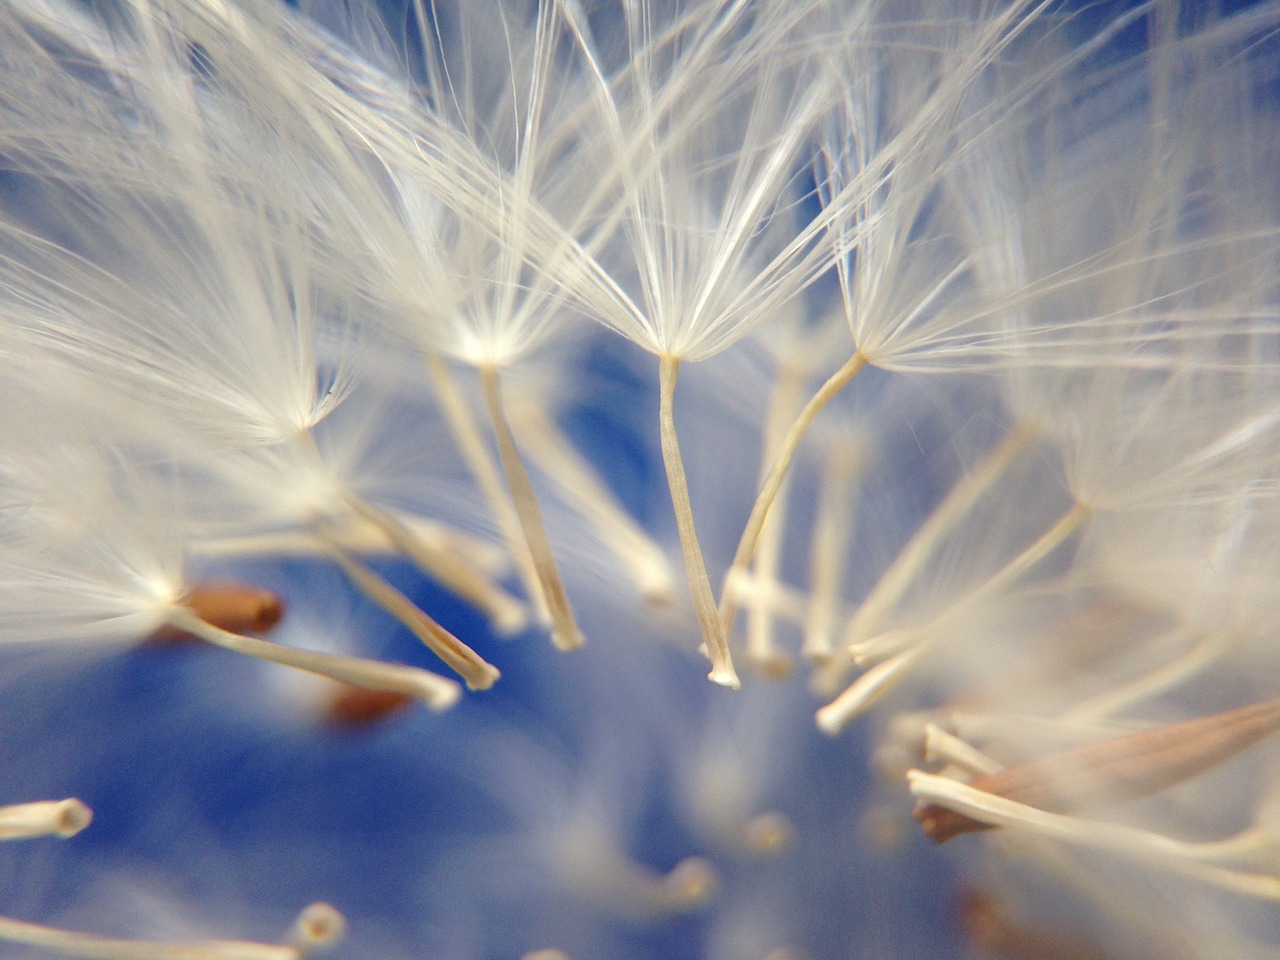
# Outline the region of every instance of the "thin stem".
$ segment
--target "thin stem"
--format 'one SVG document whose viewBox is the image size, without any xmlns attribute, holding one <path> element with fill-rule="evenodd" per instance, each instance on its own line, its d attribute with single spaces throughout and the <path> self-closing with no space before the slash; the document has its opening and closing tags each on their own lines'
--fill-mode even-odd
<svg viewBox="0 0 1280 960">
<path fill-rule="evenodd" d="M 930 764 L 945 764 L 959 768 L 969 775 L 980 776 L 995 774 L 1005 769 L 1003 765 L 980 751 L 967 742 L 935 724 L 930 723 L 925 726 L 924 757 Z"/>
<path fill-rule="evenodd" d="M 837 616 L 841 606 L 840 589 L 844 573 L 844 555 L 851 536 L 853 498 L 851 494 L 863 466 L 862 450 L 855 440 L 848 450 L 841 448 L 830 451 L 823 471 L 810 554 L 810 599 L 801 651 L 810 662 L 823 666 L 830 661 L 834 650 L 833 638 Z"/>
<path fill-rule="evenodd" d="M 981 776 L 970 787 L 1052 813 L 1067 813 L 1104 802 L 1115 802 L 1154 794 L 1191 778 L 1215 766 L 1280 730 L 1280 700 L 1273 700 L 1181 723 L 1074 747 L 1020 765 Z M 925 807 L 915 813 L 926 833 L 939 844 L 963 832 L 988 826 L 943 807 Z"/>
<path fill-rule="evenodd" d="M 845 642 L 851 644 L 867 639 L 878 629 L 885 614 L 899 602 L 942 537 L 955 526 L 1008 469 L 1017 455 L 1031 439 L 1033 432 L 1027 425 L 1016 429 L 986 454 L 976 467 L 962 477 L 918 528 L 866 596 L 849 622 L 845 632 Z"/>
<path fill-rule="evenodd" d="M 1090 514 L 1089 507 L 1076 503 L 1035 541 L 964 598 L 922 626 L 894 631 L 858 645 L 854 653 L 859 662 L 875 664 L 834 700 L 817 712 L 817 724 L 825 732 L 834 735 L 890 691 L 917 666 L 945 632 L 942 628 L 947 622 L 1009 584 L 1032 568 L 1072 535 Z"/>
<path fill-rule="evenodd" d="M 527 612 L 523 604 L 463 557 L 428 542 L 417 536 L 411 528 L 391 514 L 350 494 L 344 499 L 354 512 L 382 532 L 395 547 L 412 560 L 421 571 L 485 614 L 498 632 L 504 635 L 512 635 L 522 630 L 527 623 Z"/>
<path fill-rule="evenodd" d="M 419 640 L 465 680 L 469 688 L 476 690 L 488 689 L 500 678 L 500 672 L 449 631 L 424 612 L 399 590 L 340 546 L 334 541 L 330 546 L 330 555 L 348 578 L 363 594 L 409 629 Z"/>
<path fill-rule="evenodd" d="M 1212 635 L 1198 641 L 1187 651 L 1148 673 L 1079 703 L 1064 713 L 1063 718 L 1070 721 L 1087 722 L 1096 721 L 1115 714 L 1137 702 L 1164 692 L 1198 673 L 1221 657 L 1230 646 L 1230 636 Z M 1181 627 L 1171 632 L 1173 638 L 1179 638 L 1188 631 Z"/>
<path fill-rule="evenodd" d="M 461 688 L 453 681 L 420 668 L 302 650 L 228 632 L 208 624 L 186 608 L 174 607 L 168 613 L 168 624 L 215 645 L 239 654 L 291 667 L 342 682 L 377 690 L 408 694 L 423 701 L 433 710 L 440 711 L 453 706 L 461 696 Z"/>
<path fill-rule="evenodd" d="M 521 458 L 505 414 L 497 367 L 482 366 L 480 373 L 485 400 L 493 426 L 501 460 L 514 506 L 551 620 L 553 642 L 558 649 L 567 651 L 580 648 L 585 640 L 574 618 L 551 548 L 534 488 Z"/>
<path fill-rule="evenodd" d="M 802 407 L 808 370 L 797 365 L 783 363 L 780 367 L 771 396 L 764 434 L 758 481 L 763 484 L 769 468 L 776 458 L 787 428 Z M 757 591 L 738 591 L 747 597 L 746 655 L 749 663 L 767 676 L 782 677 L 790 672 L 792 664 L 789 656 L 778 649 L 776 644 L 774 606 Z M 757 581 L 774 582 L 778 579 L 778 571 L 786 525 L 789 473 L 781 485 L 773 507 L 761 532 L 752 570 Z"/>
<path fill-rule="evenodd" d="M 938 631 L 942 624 L 978 604 L 1009 585 L 1031 569 L 1073 535 L 1080 526 L 1091 514 L 1090 508 L 1077 502 L 1059 517 L 1044 533 L 980 585 L 972 589 L 957 602 L 934 617 L 922 626 L 890 631 L 849 647 L 858 664 L 872 663 L 919 643 Z"/>
<path fill-rule="evenodd" d="M 1267 874 L 1250 873 L 1205 862 L 1196 844 L 1121 825 L 1048 812 L 938 776 L 914 770 L 907 774 L 910 791 L 926 809 L 945 809 L 962 818 L 976 822 L 987 828 L 1021 828 L 1037 835 L 1072 844 L 1119 853 L 1161 865 L 1198 880 L 1244 895 L 1271 900 L 1280 900 L 1280 878 Z"/>
<path fill-rule="evenodd" d="M 876 665 L 861 676 L 833 701 L 817 711 L 815 717 L 818 727 L 826 734 L 834 736 L 888 693 L 917 665 L 923 654 L 923 647 L 917 647 L 900 653 Z"/>
<path fill-rule="evenodd" d="M 449 525 L 416 516 L 400 516 L 396 519 L 418 540 L 427 543 L 430 549 L 458 556 L 490 577 L 502 576 L 510 567 L 510 559 L 506 548 Z M 303 529 L 203 540 L 191 548 L 203 556 L 243 558 L 257 556 L 314 556 L 326 552 L 325 544 L 310 531 Z M 363 556 L 392 554 L 398 551 L 382 531 L 366 523 L 353 523 L 342 517 L 331 517 L 329 524 L 330 536 L 340 541 L 346 549 Z"/>
<path fill-rule="evenodd" d="M 70 798 L 56 801 L 39 801 L 0 807 L 0 840 L 25 839 L 54 835 L 66 838 L 72 837 L 87 827 L 92 819 L 92 810 L 78 799 Z"/>
<path fill-rule="evenodd" d="M 0 916 L 0 940 L 32 946 L 65 956 L 93 960 L 300 960 L 317 948 L 327 946 L 340 937 L 344 927 L 340 914 L 329 905 L 315 904 L 305 910 L 295 924 L 293 944 L 268 944 L 243 941 L 211 941 L 179 943 L 124 939 L 64 930 Z"/>
<path fill-rule="evenodd" d="M 781 443 L 778 454 L 762 484 L 741 537 L 730 568 L 726 575 L 719 616 L 723 632 L 727 635 L 731 633 L 736 619 L 738 603 L 735 593 L 729 588 L 733 579 L 746 569 L 754 555 L 762 528 L 801 441 L 820 412 L 867 364 L 867 358 L 859 351 L 822 385 L 794 422 Z"/>
<path fill-rule="evenodd" d="M 568 496 L 569 500 L 601 533 L 602 540 L 630 572 L 645 600 L 656 606 L 669 606 L 674 600 L 674 574 L 665 553 L 641 526 L 626 512 L 589 463 L 567 440 L 553 419 L 536 403 L 519 403 L 512 415 L 517 421 L 525 448 L 540 470 L 556 480 Z"/>
<path fill-rule="evenodd" d="M 503 485 L 499 471 L 445 360 L 433 354 L 427 357 L 431 382 L 465 461 L 488 503 L 540 625 L 551 626 L 551 617 L 528 545 L 521 531 L 521 521 Z"/>
<path fill-rule="evenodd" d="M 674 421 L 674 392 L 679 366 L 679 358 L 663 354 L 659 366 L 660 394 L 660 436 L 662 453 L 684 558 L 688 583 L 712 668 L 709 677 L 715 683 L 738 690 L 740 685 L 721 623 L 694 524 L 685 472 Z"/>
</svg>

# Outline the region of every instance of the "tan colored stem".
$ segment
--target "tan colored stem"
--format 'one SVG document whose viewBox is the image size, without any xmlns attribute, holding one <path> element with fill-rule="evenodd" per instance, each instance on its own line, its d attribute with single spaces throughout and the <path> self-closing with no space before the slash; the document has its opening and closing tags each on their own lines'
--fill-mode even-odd
<svg viewBox="0 0 1280 960">
<path fill-rule="evenodd" d="M 211 941 L 180 943 L 124 939 L 65 930 L 0 916 L 0 940 L 36 947 L 59 955 L 87 960 L 300 960 L 316 948 L 326 946 L 341 936 L 343 929 L 340 915 L 328 905 L 314 905 L 306 910 L 295 925 L 293 944 L 269 944 L 241 941 Z"/>
<path fill-rule="evenodd" d="M 674 392 L 679 366 L 678 358 L 663 354 L 659 363 L 660 397 L 660 432 L 661 448 L 685 563 L 686 574 L 696 613 L 712 667 L 709 677 L 715 683 L 735 689 L 741 687 L 721 623 L 694 524 L 685 471 L 674 420 Z"/>
<path fill-rule="evenodd" d="M 946 622 L 1009 584 L 1028 571 L 1071 536 L 1091 513 L 1088 507 L 1078 504 L 1067 511 L 1038 539 L 960 601 L 921 627 L 895 631 L 859 645 L 859 662 L 870 662 L 875 664 L 834 700 L 817 712 L 817 723 L 823 731 L 834 735 L 890 691 L 915 668 L 943 634 Z"/>
<path fill-rule="evenodd" d="M 527 611 L 523 605 L 464 557 L 435 546 L 416 536 L 411 528 L 394 516 L 354 496 L 347 496 L 346 501 L 354 512 L 379 530 L 425 574 L 485 614 L 500 634 L 511 635 L 523 629 L 527 622 Z"/>
<path fill-rule="evenodd" d="M 808 370 L 793 364 L 783 364 L 780 368 L 772 391 L 764 435 L 758 481 L 763 484 L 770 466 L 776 459 L 787 429 L 802 407 Z M 791 672 L 791 660 L 776 644 L 774 606 L 758 592 L 748 592 L 747 597 L 746 655 L 749 663 L 766 676 L 783 677 Z M 756 581 L 776 582 L 786 527 L 789 472 L 780 488 L 773 507 L 762 529 L 752 568 Z"/>
<path fill-rule="evenodd" d="M 962 477 L 918 528 L 868 593 L 849 622 L 845 632 L 845 642 L 852 644 L 866 639 L 880 628 L 885 614 L 899 602 L 943 536 L 965 517 L 976 503 L 1008 469 L 1018 454 L 1032 438 L 1033 432 L 1028 426 L 1016 429 L 986 454 L 975 468 Z"/>
<path fill-rule="evenodd" d="M 886 695 L 917 665 L 923 655 L 923 648 L 917 647 L 900 653 L 876 665 L 863 674 L 834 700 L 817 711 L 815 717 L 818 727 L 825 733 L 834 736 Z"/>
<path fill-rule="evenodd" d="M 969 787 L 1051 813 L 1069 813 L 1095 804 L 1117 802 L 1153 794 L 1198 775 L 1280 730 L 1280 699 L 1173 725 L 1072 748 L 974 780 Z M 914 814 L 927 835 L 939 844 L 961 833 L 987 829 L 991 826 L 941 806 L 929 805 Z"/>
<path fill-rule="evenodd" d="M 669 606 L 674 600 L 674 575 L 665 553 L 641 526 L 622 507 L 586 459 L 570 444 L 552 418 L 536 403 L 520 403 L 512 414 L 518 425 L 525 448 L 540 470 L 556 480 L 568 496 L 568 500 L 598 529 L 602 540 L 629 571 L 646 601 L 657 606 Z"/>
<path fill-rule="evenodd" d="M 186 608 L 176 607 L 169 611 L 168 617 L 170 625 L 235 653 L 290 667 L 361 687 L 407 694 L 426 703 L 433 711 L 447 709 L 456 703 L 461 694 L 460 686 L 449 679 L 419 668 L 302 650 L 228 632 L 206 623 Z"/>
<path fill-rule="evenodd" d="M 497 367 L 486 366 L 479 369 L 485 400 L 496 437 L 500 458 L 515 509 L 551 621 L 552 641 L 558 649 L 568 651 L 582 647 L 584 639 L 572 612 L 553 554 L 535 491 L 521 458 L 504 410 Z"/>
<path fill-rule="evenodd" d="M 499 470 L 445 360 L 437 355 L 428 355 L 428 362 L 431 381 L 453 435 L 470 470 L 488 503 L 517 570 L 527 596 L 541 625 L 551 626 L 551 618 L 529 548 L 522 531 L 520 518 L 502 482 Z"/>
<path fill-rule="evenodd" d="M 85 829 L 92 821 L 92 810 L 78 799 L 70 798 L 56 801 L 39 801 L 0 807 L 0 840 L 25 839 L 54 835 L 68 839 Z"/>
<path fill-rule="evenodd" d="M 409 629 L 422 643 L 465 680 L 469 688 L 476 690 L 488 689 L 500 678 L 500 672 L 454 635 L 419 608 L 399 590 L 340 546 L 335 542 L 330 544 L 330 555 L 348 578 L 363 594 Z"/>
<path fill-rule="evenodd" d="M 1269 900 L 1280 900 L 1280 879 L 1269 873 L 1253 873 L 1212 862 L 1224 850 L 1221 842 L 1204 844 L 1173 839 L 1166 836 L 1117 824 L 1052 813 L 942 777 L 912 769 L 907 775 L 909 789 L 922 804 L 951 810 L 986 827 L 1008 827 L 1062 842 L 1124 854 L 1174 870 L 1196 880 L 1244 895 Z"/>
<path fill-rule="evenodd" d="M 801 652 L 811 663 L 825 665 L 833 656 L 837 617 L 841 609 L 841 586 L 844 575 L 844 558 L 851 535 L 853 498 L 852 491 L 863 465 L 862 451 L 854 440 L 848 449 L 834 449 L 829 453 L 823 470 L 810 553 L 810 597 Z"/>
<path fill-rule="evenodd" d="M 820 412 L 867 364 L 867 358 L 859 351 L 822 385 L 797 418 L 783 439 L 779 452 L 762 484 L 741 537 L 725 581 L 727 587 L 740 572 L 745 570 L 753 558 L 762 529 L 801 441 Z M 722 593 L 719 615 L 723 632 L 727 635 L 732 633 L 738 609 L 737 598 L 732 590 L 725 588 Z"/>
</svg>

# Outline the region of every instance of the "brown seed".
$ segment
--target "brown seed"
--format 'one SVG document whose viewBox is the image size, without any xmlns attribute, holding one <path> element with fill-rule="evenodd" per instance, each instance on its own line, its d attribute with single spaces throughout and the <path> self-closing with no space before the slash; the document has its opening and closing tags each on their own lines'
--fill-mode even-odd
<svg viewBox="0 0 1280 960">
<path fill-rule="evenodd" d="M 971 945 L 982 954 L 1006 960 L 1105 960 L 1106 955 L 1100 952 L 1096 944 L 1082 941 L 1078 933 L 1066 935 L 1023 925 L 1010 918 L 995 900 L 988 895 L 967 889 L 961 893 L 958 909 L 961 924 Z"/>
<path fill-rule="evenodd" d="M 1177 724 L 1072 748 L 974 780 L 970 787 L 1052 813 L 1071 813 L 1087 806 L 1138 798 L 1159 792 L 1210 769 L 1280 729 L 1280 698 Z M 934 804 L 913 811 L 927 836 L 940 844 L 962 833 L 991 829 L 989 825 Z"/>
<path fill-rule="evenodd" d="M 238 633 L 266 633 L 279 623 L 285 612 L 285 603 L 277 593 L 251 585 L 232 582 L 214 582 L 197 586 L 185 604 L 206 622 L 225 630 Z"/>
<path fill-rule="evenodd" d="M 283 598 L 272 591 L 249 584 L 230 581 L 213 581 L 197 585 L 183 603 L 204 622 L 233 633 L 266 633 L 276 626 L 284 616 L 286 608 Z M 148 640 L 158 643 L 184 643 L 193 640 L 190 634 L 170 628 L 163 628 L 152 635 Z"/>
<path fill-rule="evenodd" d="M 414 701 L 408 694 L 366 689 L 353 685 L 345 684 L 331 699 L 323 719 L 328 725 L 339 728 L 361 728 L 375 725 L 401 712 Z"/>
</svg>

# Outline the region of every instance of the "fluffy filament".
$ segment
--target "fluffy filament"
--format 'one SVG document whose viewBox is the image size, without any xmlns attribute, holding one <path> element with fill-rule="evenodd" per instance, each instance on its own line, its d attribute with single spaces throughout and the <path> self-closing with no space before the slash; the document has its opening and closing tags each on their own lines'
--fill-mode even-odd
<svg viewBox="0 0 1280 960">
<path fill-rule="evenodd" d="M 852 651 L 857 662 L 875 664 L 833 701 L 817 712 L 817 724 L 825 732 L 834 735 L 863 713 L 909 675 L 945 633 L 944 627 L 951 619 L 1007 586 L 1031 569 L 1070 537 L 1091 513 L 1088 507 L 1078 504 L 1068 510 L 1035 541 L 957 603 L 922 626 L 893 631 L 857 645 Z"/>
<path fill-rule="evenodd" d="M 1083 504 L 1075 504 L 1065 512 L 1033 542 L 979 585 L 971 589 L 959 600 L 922 626 L 889 631 L 866 641 L 851 645 L 850 651 L 857 664 L 875 663 L 909 648 L 929 643 L 939 634 L 941 626 L 1004 589 L 1028 572 L 1071 537 L 1092 512 Z"/>
<path fill-rule="evenodd" d="M 1063 715 L 1065 719 L 1075 722 L 1092 722 L 1113 715 L 1135 703 L 1159 694 L 1198 674 L 1221 657 L 1229 648 L 1233 638 L 1229 635 L 1212 635 L 1197 641 L 1190 649 L 1144 675 L 1075 705 Z M 1187 632 L 1187 628 L 1178 627 L 1167 634 L 1166 639 L 1179 639 Z"/>
<path fill-rule="evenodd" d="M 191 611 L 181 607 L 174 607 L 167 613 L 170 626 L 189 633 L 224 649 L 244 655 L 298 669 L 341 682 L 371 689 L 406 694 L 423 701 L 433 710 L 440 711 L 453 707 L 461 696 L 461 689 L 454 681 L 422 669 L 409 666 L 302 650 L 228 632 L 204 622 Z"/>
<path fill-rule="evenodd" d="M 0 806 L 0 840 L 25 839 L 55 835 L 65 838 L 75 836 L 89 825 L 92 819 L 92 810 L 78 799 L 69 798 L 56 801 L 42 801 L 4 806 Z"/>
<path fill-rule="evenodd" d="M 580 648 L 585 640 L 574 618 L 551 548 L 534 488 L 522 461 L 505 413 L 497 368 L 485 365 L 480 371 L 485 401 L 492 421 L 501 460 L 515 508 L 551 620 L 553 642 L 558 649 L 567 651 Z"/>
<path fill-rule="evenodd" d="M 735 689 L 740 686 L 717 608 L 694 525 L 685 472 L 674 421 L 674 392 L 679 366 L 678 358 L 663 354 L 659 366 L 660 392 L 660 430 L 661 448 L 683 553 L 688 583 L 712 668 L 709 677 L 715 683 Z"/>
</svg>

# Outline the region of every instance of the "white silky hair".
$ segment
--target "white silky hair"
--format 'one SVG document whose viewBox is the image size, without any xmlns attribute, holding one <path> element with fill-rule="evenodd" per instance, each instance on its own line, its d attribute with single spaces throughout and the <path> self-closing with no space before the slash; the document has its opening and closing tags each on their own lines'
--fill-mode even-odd
<svg viewBox="0 0 1280 960">
<path fill-rule="evenodd" d="M 1276 4 L 1204 27 L 1160 4 L 1124 15 L 1082 46 L 1040 4 L 964 4 L 628 2 L 611 18 L 594 3 L 413 4 L 405 43 L 392 16 L 330 2 L 295 9 L 190 0 L 61 8 L 53 2 L 0 14 L 0 154 L 37 199 L 6 190 L 0 222 L 0 384 L 13 399 L 0 412 L 0 637 L 46 641 L 137 640 L 178 593 L 188 552 L 207 541 L 301 528 L 351 490 L 407 518 L 442 520 L 497 538 L 415 378 L 422 348 L 481 366 L 527 361 L 533 369 L 523 399 L 567 423 L 606 402 L 582 377 L 602 353 L 592 338 L 624 334 L 627 349 L 704 360 L 679 400 L 691 485 L 713 572 L 723 569 L 762 469 L 762 421 L 789 347 L 800 351 L 807 382 L 861 349 L 875 366 L 829 408 L 800 452 L 776 578 L 776 608 L 806 609 L 816 588 L 803 570 L 824 462 L 866 444 L 866 478 L 847 488 L 855 516 L 840 597 L 836 674 L 920 631 L 927 639 L 876 709 L 892 747 L 928 721 L 999 763 L 1028 759 L 1084 739 L 1272 695 L 1277 460 L 1275 120 L 1266 93 Z M 427 717 L 368 748 L 427 798 L 463 780 L 489 805 L 447 839 L 415 812 L 393 825 L 426 867 L 403 881 L 435 932 L 402 926 L 463 956 L 557 946 L 573 954 L 645 952 L 638 929 L 670 906 L 655 883 L 681 857 L 712 853 L 725 887 L 697 928 L 710 955 L 738 956 L 747 947 L 824 949 L 824 932 L 862 940 L 837 902 L 862 850 L 856 790 L 828 782 L 864 762 L 852 736 L 816 761 L 803 678 L 731 695 L 687 686 L 690 611 L 647 612 L 568 502 L 548 512 L 551 529 L 569 533 L 566 572 L 592 647 L 564 663 L 529 658 L 545 713 L 494 696 L 460 721 Z M 1067 854 L 1008 829 L 956 841 L 956 870 L 1052 931 L 1064 919 L 1054 891 L 1070 891 L 1123 949 L 1143 930 L 1187 930 L 1188 955 L 1261 955 L 1266 923 L 1231 925 L 1251 910 L 1178 879 L 1194 911 L 1159 891 L 1168 878 L 1141 865 Z M 1156 834 L 1228 828 L 1236 815 L 1274 824 L 1275 770 L 1233 766 L 1106 818 Z M 806 858 L 756 873 L 725 838 L 778 796 Z M 974 498 L 871 617 L 855 606 L 956 489 Z M 615 364 L 617 439 L 596 460 L 656 444 L 636 423 L 656 403 L 640 374 Z M 1111 33 L 1150 20 L 1153 51 L 1112 65 L 1103 56 Z M 359 825 L 303 838 L 304 851 L 369 857 Z M 263 874 L 298 866 L 305 856 L 263 830 Z M 332 630 L 380 629 L 309 596 L 297 591 Z M 1076 524 L 1019 569 L 1009 565 L 1077 507 Z M 984 487 L 986 463 L 1026 424 L 1030 437 Z M 652 854 L 654 809 L 676 840 Z M 909 796 L 899 775 L 890 788 L 903 821 Z M 295 782 L 272 803 L 315 800 Z M 313 431 L 319 462 L 289 443 Z M 494 659 L 522 665 L 528 651 L 512 646 Z"/>
<path fill-rule="evenodd" d="M 43 448 L 30 443 L 10 447 L 3 470 L 5 513 L 2 555 L 4 606 L 0 619 L 0 633 L 6 642 L 131 644 L 164 625 L 167 608 L 184 592 L 183 542 L 172 520 L 178 502 L 159 479 L 132 465 L 127 451 L 105 445 Z"/>
</svg>

